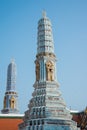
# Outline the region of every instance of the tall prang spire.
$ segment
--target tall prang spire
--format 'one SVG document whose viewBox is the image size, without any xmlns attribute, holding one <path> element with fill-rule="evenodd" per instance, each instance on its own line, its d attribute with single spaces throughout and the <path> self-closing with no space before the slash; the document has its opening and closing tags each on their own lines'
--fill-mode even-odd
<svg viewBox="0 0 87 130">
<path fill-rule="evenodd" d="M 4 97 L 3 108 L 2 112 L 3 114 L 14 113 L 14 114 L 19 112 L 18 109 L 18 103 L 17 99 L 18 95 L 16 91 L 16 65 L 14 59 L 12 59 L 10 64 L 8 65 L 7 74 L 7 82 L 5 96 Z"/>
<path fill-rule="evenodd" d="M 56 57 L 54 51 L 54 44 L 53 39 L 51 22 L 48 17 L 47 17 L 45 12 L 44 11 L 43 16 L 39 21 L 38 24 L 37 43 L 37 51 L 35 63 L 36 78 L 35 82 L 33 86 L 34 88 L 34 92 L 32 93 L 32 97 L 29 103 L 27 112 L 26 110 L 25 113 L 25 115 L 23 119 L 24 122 L 23 123 L 19 125 L 19 130 L 78 130 L 77 125 L 73 120 L 72 122 L 72 117 L 69 110 L 67 109 L 66 104 L 63 98 L 59 89 L 59 85 L 56 76 Z"/>
</svg>

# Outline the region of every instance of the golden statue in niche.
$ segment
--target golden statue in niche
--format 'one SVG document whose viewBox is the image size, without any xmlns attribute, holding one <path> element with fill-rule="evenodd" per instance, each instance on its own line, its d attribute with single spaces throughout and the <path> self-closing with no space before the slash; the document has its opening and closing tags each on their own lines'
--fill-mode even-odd
<svg viewBox="0 0 87 130">
<path fill-rule="evenodd" d="M 46 64 L 46 80 L 51 81 L 55 80 L 54 79 L 54 66 L 52 62 L 48 61 Z"/>
<path fill-rule="evenodd" d="M 14 109 L 15 107 L 15 102 L 16 102 L 14 97 L 12 97 L 10 101 L 10 105 L 11 109 Z"/>
<path fill-rule="evenodd" d="M 36 80 L 37 82 L 40 78 L 40 67 L 39 62 L 36 62 Z"/>
</svg>

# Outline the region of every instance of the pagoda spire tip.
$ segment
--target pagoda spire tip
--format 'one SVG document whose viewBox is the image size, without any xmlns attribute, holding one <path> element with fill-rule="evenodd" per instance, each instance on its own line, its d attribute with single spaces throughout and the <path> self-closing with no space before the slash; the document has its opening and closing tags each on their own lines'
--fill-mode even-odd
<svg viewBox="0 0 87 130">
<path fill-rule="evenodd" d="M 43 18 L 46 17 L 46 11 L 44 10 L 43 9 L 42 14 Z"/>
<path fill-rule="evenodd" d="M 11 58 L 11 63 L 14 63 L 15 61 L 15 59 L 13 58 Z"/>
</svg>

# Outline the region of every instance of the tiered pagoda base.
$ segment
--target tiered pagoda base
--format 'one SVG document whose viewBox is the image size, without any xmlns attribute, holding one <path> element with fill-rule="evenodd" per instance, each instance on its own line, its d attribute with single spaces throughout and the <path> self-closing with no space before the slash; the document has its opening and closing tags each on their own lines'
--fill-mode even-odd
<svg viewBox="0 0 87 130">
<path fill-rule="evenodd" d="M 27 106 L 31 109 L 28 109 L 25 113 L 25 115 L 23 119 L 24 121 L 23 123 L 19 125 L 19 130 L 80 130 L 77 127 L 77 123 L 72 120 L 72 117 L 69 110 L 66 107 L 66 105 L 62 97 L 61 96 L 60 91 L 59 91 L 57 82 L 46 82 L 40 83 L 36 82 L 34 85 L 35 90 L 34 91 L 32 95 L 33 95 L 33 97 L 30 101 L 29 105 Z"/>
<path fill-rule="evenodd" d="M 79 130 L 81 129 L 77 128 L 77 126 L 75 122 L 71 120 L 64 120 L 58 119 L 60 120 L 56 119 L 39 119 L 41 120 L 38 119 L 36 120 L 28 121 L 25 123 L 21 124 L 20 128 L 22 129 L 20 130 L 26 130 L 24 129 L 29 130 Z"/>
</svg>

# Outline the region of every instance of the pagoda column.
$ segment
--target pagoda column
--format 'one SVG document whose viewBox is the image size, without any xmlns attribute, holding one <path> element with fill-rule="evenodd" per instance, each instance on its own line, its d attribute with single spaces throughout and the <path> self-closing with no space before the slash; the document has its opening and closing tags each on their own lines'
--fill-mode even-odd
<svg viewBox="0 0 87 130">
<path fill-rule="evenodd" d="M 18 95 L 16 91 L 16 65 L 13 59 L 9 65 L 8 64 L 7 75 L 7 83 L 5 95 L 4 97 L 3 108 L 1 112 L 4 114 L 12 113 L 16 114 L 14 113 L 19 113 L 18 106 L 18 98 L 17 100 L 18 96 Z"/>
<path fill-rule="evenodd" d="M 33 84 L 34 90 L 32 94 L 32 97 L 29 103 L 27 112 L 26 110 L 25 113 L 25 115 L 23 121 L 24 121 L 23 123 L 19 125 L 19 130 L 26 130 L 27 127 L 28 129 L 29 130 L 78 130 L 76 122 L 72 121 L 72 117 L 69 110 L 67 109 L 66 104 L 63 98 L 59 89 L 59 86 L 56 75 L 57 70 L 56 69 L 56 56 L 54 52 L 54 44 L 53 40 L 52 27 L 50 19 L 46 16 L 46 12 L 43 12 L 43 16 L 42 17 L 38 22 L 37 42 L 37 51 L 35 63 L 36 79 L 34 85 Z M 28 125 L 25 124 L 29 123 L 28 124 Z"/>
</svg>

